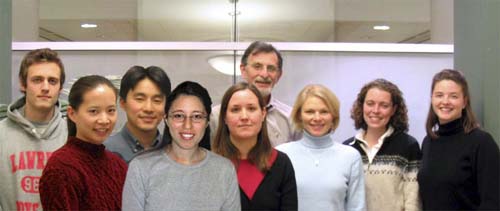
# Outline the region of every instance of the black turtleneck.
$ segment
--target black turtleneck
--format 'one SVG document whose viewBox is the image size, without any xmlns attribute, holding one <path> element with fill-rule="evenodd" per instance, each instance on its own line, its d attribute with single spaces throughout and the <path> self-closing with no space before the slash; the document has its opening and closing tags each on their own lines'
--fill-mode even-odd
<svg viewBox="0 0 500 211">
<path fill-rule="evenodd" d="M 436 139 L 431 139 L 429 135 L 425 137 L 422 146 L 422 151 L 423 155 L 422 160 L 421 167 L 418 174 L 419 190 L 424 210 L 500 210 L 500 198 L 499 194 L 500 186 L 499 179 L 500 165 L 499 161 L 500 157 L 499 148 L 489 133 L 478 129 L 473 129 L 470 133 L 466 134 L 462 125 L 462 119 L 458 119 L 440 126 L 437 133 L 440 136 Z"/>
</svg>

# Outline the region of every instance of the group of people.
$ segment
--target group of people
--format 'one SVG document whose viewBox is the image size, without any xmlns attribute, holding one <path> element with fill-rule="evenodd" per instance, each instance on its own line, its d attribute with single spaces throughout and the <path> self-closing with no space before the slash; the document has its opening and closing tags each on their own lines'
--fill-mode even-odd
<svg viewBox="0 0 500 211">
<path fill-rule="evenodd" d="M 394 83 L 384 79 L 376 79 L 363 86 L 352 106 L 351 117 L 358 132 L 342 143 L 334 141 L 334 133 L 339 124 L 340 101 L 328 87 L 315 84 L 303 87 L 292 108 L 272 97 L 271 91 L 283 74 L 283 60 L 280 52 L 269 44 L 257 40 L 247 48 L 242 58 L 240 69 L 243 81 L 230 86 L 223 96 L 220 105 L 214 105 L 207 89 L 198 83 L 190 81 L 182 82 L 171 91 L 170 79 L 160 67 L 133 66 L 122 77 L 119 91 L 105 77 L 94 75 L 81 77 L 72 86 L 68 97 L 67 120 L 62 118 L 58 97 L 65 80 L 64 67 L 56 52 L 49 49 L 38 49 L 29 52 L 22 61 L 19 76 L 23 97 L 8 106 L 7 118 L 0 122 L 0 210 L 299 210 L 500 210 L 499 149 L 492 137 L 480 128 L 471 108 L 471 98 L 465 78 L 459 71 L 446 69 L 434 75 L 431 90 L 431 103 L 426 125 L 427 134 L 420 149 L 419 143 L 408 132 L 408 111 L 402 93 Z M 118 105 L 126 113 L 127 121 L 120 131 L 110 137 L 116 122 Z M 164 121 L 164 131 L 160 132 L 157 126 Z"/>
</svg>

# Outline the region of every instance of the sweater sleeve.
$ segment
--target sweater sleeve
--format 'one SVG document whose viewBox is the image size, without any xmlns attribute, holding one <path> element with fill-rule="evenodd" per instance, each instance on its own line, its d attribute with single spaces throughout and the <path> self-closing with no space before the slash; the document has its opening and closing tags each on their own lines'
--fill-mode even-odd
<svg viewBox="0 0 500 211">
<path fill-rule="evenodd" d="M 284 160 L 284 173 L 285 171 L 284 177 L 281 184 L 281 210 L 298 210 L 298 203 L 297 188 L 294 169 L 290 159 L 289 158 L 285 153 L 279 152 L 283 156 Z"/>
<path fill-rule="evenodd" d="M 227 193 L 226 199 L 221 209 L 222 210 L 232 211 L 233 210 L 241 210 L 240 194 L 239 187 L 237 179 L 236 172 L 233 165 L 229 162 L 230 168 L 228 181 L 228 187 L 226 187 Z"/>
<path fill-rule="evenodd" d="M 478 210 L 500 210 L 500 199 L 499 192 L 500 186 L 499 181 L 500 175 L 500 163 L 499 161 L 500 157 L 499 148 L 490 134 L 485 133 L 484 137 L 479 137 L 484 140 L 471 140 L 474 141 L 480 141 L 475 157 L 476 157 L 475 167 L 477 182 L 478 192 L 480 196 L 480 202 Z"/>
<path fill-rule="evenodd" d="M 405 168 L 403 174 L 403 185 L 404 211 L 418 211 L 422 209 L 421 206 L 419 194 L 419 188 L 417 180 L 417 175 L 420 163 L 421 157 L 422 156 L 418 142 L 416 140 L 408 146 L 406 155 L 408 160 L 407 166 Z"/>
<path fill-rule="evenodd" d="M 64 170 L 62 169 L 46 168 L 43 173 L 40 179 L 39 190 L 43 210 L 80 210 L 79 201 L 81 197 L 79 194 L 83 191 L 78 186 L 82 182 L 77 181 L 77 177 L 72 176 L 68 176 Z"/>
<path fill-rule="evenodd" d="M 142 173 L 144 172 L 140 168 L 141 163 L 136 159 L 131 162 L 127 172 L 127 176 L 126 177 L 122 195 L 122 210 L 145 210 L 145 184 L 144 186 L 145 179 Z"/>
<path fill-rule="evenodd" d="M 346 196 L 346 200 L 345 211 L 366 211 L 365 187 L 362 162 L 361 157 L 357 151 L 355 155 L 355 160 L 351 166 L 347 192 Z"/>
</svg>

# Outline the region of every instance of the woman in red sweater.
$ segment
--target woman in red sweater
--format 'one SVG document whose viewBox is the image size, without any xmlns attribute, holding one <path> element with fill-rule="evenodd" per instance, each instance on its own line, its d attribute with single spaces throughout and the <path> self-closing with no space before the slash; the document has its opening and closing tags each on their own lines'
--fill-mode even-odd
<svg viewBox="0 0 500 211">
<path fill-rule="evenodd" d="M 238 179 L 240 190 L 241 206 L 242 210 L 297 210 L 297 190 L 294 170 L 291 162 L 287 155 L 272 148 L 267 132 L 266 122 L 265 120 L 266 114 L 265 103 L 258 89 L 253 85 L 243 82 L 231 86 L 223 96 L 222 100 L 218 126 L 212 149 L 217 153 L 233 161 L 236 166 Z"/>
<path fill-rule="evenodd" d="M 39 188 L 42 205 L 44 210 L 117 210 L 121 209 L 121 196 L 126 174 L 127 167 L 123 160 L 114 154 L 106 150 L 103 143 L 113 130 L 117 117 L 116 109 L 117 91 L 110 81 L 101 76 L 93 75 L 79 78 L 72 87 L 68 98 L 69 104 L 67 111 L 68 117 L 68 140 L 66 144 L 52 154 L 42 174 Z"/>
</svg>

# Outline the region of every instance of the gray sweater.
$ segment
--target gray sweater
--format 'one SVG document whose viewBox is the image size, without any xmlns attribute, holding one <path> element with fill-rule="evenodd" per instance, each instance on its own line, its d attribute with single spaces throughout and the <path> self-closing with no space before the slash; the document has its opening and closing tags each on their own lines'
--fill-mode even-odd
<svg viewBox="0 0 500 211">
<path fill-rule="evenodd" d="M 241 210 L 239 191 L 236 173 L 233 164 L 227 159 L 208 151 L 205 159 L 199 163 L 191 166 L 182 165 L 169 158 L 164 150 L 156 150 L 139 156 L 133 159 L 129 166 L 123 192 L 122 205 L 122 210 L 237 210 Z"/>
<path fill-rule="evenodd" d="M 67 131 L 66 122 L 62 117 L 59 107 L 55 107 L 54 115 L 47 125 L 43 125 L 44 129 L 42 133 L 38 127 L 24 117 L 22 113 L 25 105 L 25 98 L 23 97 L 9 105 L 7 112 L 7 118 L 0 121 L 0 211 L 21 210 L 41 210 L 42 208 L 40 201 L 38 186 L 39 179 L 46 164 L 52 152 L 61 147 L 67 141 Z"/>
</svg>

